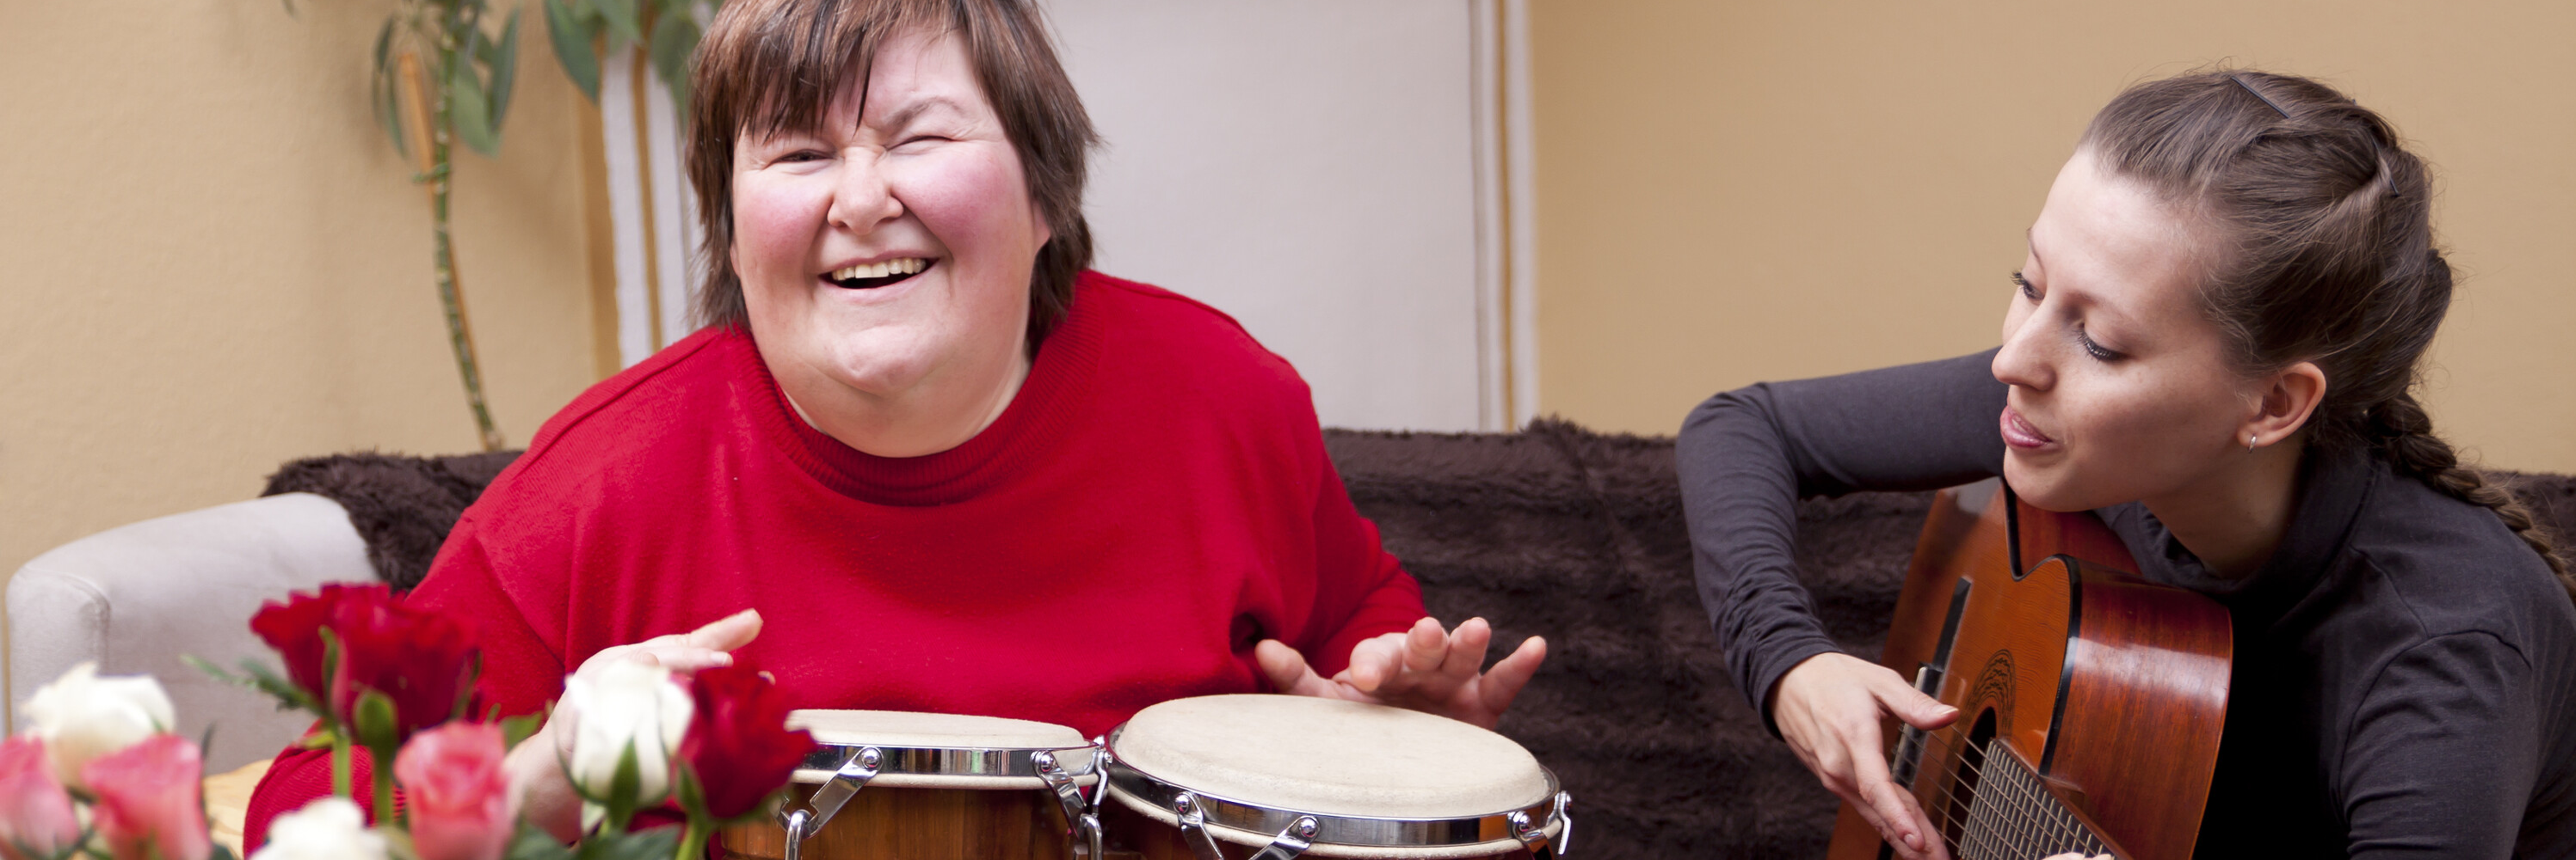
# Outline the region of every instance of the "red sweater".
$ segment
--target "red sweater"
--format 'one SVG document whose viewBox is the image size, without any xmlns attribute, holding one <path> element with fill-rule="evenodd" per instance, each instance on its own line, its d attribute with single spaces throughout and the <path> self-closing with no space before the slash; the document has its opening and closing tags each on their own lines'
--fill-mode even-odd
<svg viewBox="0 0 2576 860">
<path fill-rule="evenodd" d="M 560 695 L 563 676 L 602 648 L 692 629 L 747 607 L 762 611 L 764 632 L 738 655 L 772 672 L 794 707 L 930 711 L 1044 720 L 1096 735 L 1160 700 L 1265 688 L 1251 649 L 1263 637 L 1294 644 L 1326 676 L 1342 668 L 1357 641 L 1405 628 L 1424 614 L 1418 585 L 1380 545 L 1375 527 L 1357 514 L 1322 445 L 1308 390 L 1293 369 L 1220 312 L 1158 288 L 1084 272 L 1069 315 L 1044 343 L 1022 388 L 996 422 L 954 450 L 911 459 L 875 458 L 820 434 L 792 414 L 746 333 L 706 329 L 592 388 L 557 414 L 458 523 L 413 599 L 472 619 L 483 642 L 486 693 L 508 713 L 532 713 Z M 249 846 L 261 845 L 270 819 L 329 791 L 327 753 L 287 750 L 256 791 L 245 828 Z"/>
</svg>

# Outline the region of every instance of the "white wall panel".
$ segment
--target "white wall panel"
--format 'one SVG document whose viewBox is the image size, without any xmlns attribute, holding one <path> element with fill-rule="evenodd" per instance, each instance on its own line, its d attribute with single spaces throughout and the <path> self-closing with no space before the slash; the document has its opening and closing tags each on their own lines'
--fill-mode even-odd
<svg viewBox="0 0 2576 860">
<path fill-rule="evenodd" d="M 1478 234 L 1472 8 L 1462 0 L 1308 0 L 1254 3 L 1193 0 L 1053 0 L 1049 6 L 1067 66 L 1108 146 L 1095 157 L 1087 207 L 1100 249 L 1098 268 L 1196 297 L 1236 317 L 1263 343 L 1295 364 L 1311 385 L 1322 422 L 1329 426 L 1455 430 L 1489 428 L 1501 420 L 1502 370 L 1481 365 L 1480 307 Z"/>
</svg>

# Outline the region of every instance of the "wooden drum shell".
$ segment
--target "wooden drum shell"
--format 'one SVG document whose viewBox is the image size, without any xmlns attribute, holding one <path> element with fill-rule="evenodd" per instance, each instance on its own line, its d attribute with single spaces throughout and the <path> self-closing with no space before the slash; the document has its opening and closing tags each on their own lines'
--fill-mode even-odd
<svg viewBox="0 0 2576 860">
<path fill-rule="evenodd" d="M 1059 803 L 1049 792 L 1034 790 L 869 787 L 859 791 L 801 848 L 803 860 L 1072 860 L 1076 857 Z M 721 832 L 719 857 L 729 860 L 781 860 L 785 855 L 785 830 L 773 820 L 728 827 Z M 803 807 L 814 786 L 800 784 L 790 809 Z"/>
</svg>

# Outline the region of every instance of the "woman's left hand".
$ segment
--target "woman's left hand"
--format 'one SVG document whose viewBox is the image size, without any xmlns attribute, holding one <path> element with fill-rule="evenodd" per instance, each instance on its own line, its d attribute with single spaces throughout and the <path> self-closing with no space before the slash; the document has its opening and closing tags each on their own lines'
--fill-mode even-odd
<svg viewBox="0 0 2576 860">
<path fill-rule="evenodd" d="M 1490 729 L 1543 662 L 1547 648 L 1544 639 L 1532 636 L 1488 671 L 1478 672 L 1492 638 L 1491 626 L 1482 618 L 1472 618 L 1449 632 L 1434 618 L 1424 617 L 1409 632 L 1384 634 L 1355 645 L 1348 668 L 1329 679 L 1319 676 L 1297 650 L 1277 640 L 1265 640 L 1256 645 L 1255 658 L 1279 692 L 1391 705 L 1446 716 Z"/>
</svg>

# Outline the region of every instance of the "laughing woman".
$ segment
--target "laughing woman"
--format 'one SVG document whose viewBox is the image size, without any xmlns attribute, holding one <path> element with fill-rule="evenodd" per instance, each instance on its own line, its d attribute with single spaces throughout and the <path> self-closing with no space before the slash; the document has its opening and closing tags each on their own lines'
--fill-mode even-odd
<svg viewBox="0 0 2576 860">
<path fill-rule="evenodd" d="M 1929 730 L 1958 718 L 1886 668 L 1839 652 L 1812 615 L 1790 559 L 1795 500 L 1805 495 L 1940 487 L 1998 475 L 2039 508 L 2100 513 L 2151 579 L 2208 594 L 2232 611 L 2236 647 L 2231 700 L 2199 849 L 2203 856 L 2563 857 L 2576 851 L 2576 589 L 2524 510 L 2458 462 L 2410 391 L 2451 297 L 2452 272 L 2433 241 L 2426 169 L 2380 117 L 2311 79 L 2224 71 L 2149 82 L 2122 93 L 2092 121 L 2028 232 L 2028 256 L 2012 277 L 2000 348 L 1977 355 L 1831 378 L 1753 386 L 1710 398 L 1684 423 L 1678 452 L 1701 590 L 1736 681 L 1802 760 L 1908 858 L 1947 856 L 1911 795 L 1888 780 L 1879 725 L 1884 714 Z"/>
<path fill-rule="evenodd" d="M 1491 726 L 1544 657 L 1537 639 L 1480 673 L 1491 628 L 1475 619 L 1450 630 L 1425 617 L 1419 589 L 1355 510 L 1324 449 L 1306 386 L 1224 314 L 1168 291 L 1095 273 L 1080 203 L 1092 130 L 1031 0 L 736 0 L 724 3 L 695 56 L 688 166 L 707 238 L 698 312 L 708 327 L 587 391 L 555 417 L 458 523 L 413 599 L 480 624 L 487 695 L 506 713 L 537 713 L 562 693 L 566 675 L 635 659 L 687 671 L 744 659 L 769 670 L 792 707 L 928 711 L 1034 719 L 1099 734 L 1145 706 L 1176 697 L 1263 690 L 1386 701 Z M 508 762 L 532 820 L 569 837 L 579 808 L 559 761 L 580 714 L 563 705 Z M 256 844 L 270 818 L 328 790 L 328 765 L 311 751 L 288 750 L 258 790 L 245 834 Z"/>
</svg>

